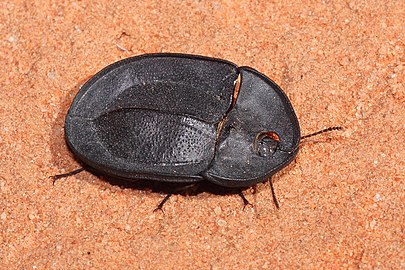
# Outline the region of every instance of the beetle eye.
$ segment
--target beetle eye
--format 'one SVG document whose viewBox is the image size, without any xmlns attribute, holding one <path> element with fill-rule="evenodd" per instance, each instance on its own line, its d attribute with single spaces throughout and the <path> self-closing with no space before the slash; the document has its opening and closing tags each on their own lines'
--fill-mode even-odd
<svg viewBox="0 0 405 270">
<path fill-rule="evenodd" d="M 267 132 L 261 132 L 257 134 L 253 143 L 253 147 L 256 154 L 262 157 L 267 157 L 273 155 L 277 148 L 280 140 L 279 141 L 279 137 L 275 132 L 269 131 L 265 131 Z"/>
</svg>

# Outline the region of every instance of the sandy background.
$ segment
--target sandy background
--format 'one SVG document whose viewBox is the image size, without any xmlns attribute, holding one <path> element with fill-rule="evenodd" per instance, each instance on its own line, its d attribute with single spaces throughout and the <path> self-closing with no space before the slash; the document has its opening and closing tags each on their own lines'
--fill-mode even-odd
<svg viewBox="0 0 405 270">
<path fill-rule="evenodd" d="M 405 195 L 404 188 L 405 154 L 404 63 L 405 1 L 307 1 L 296 5 L 288 1 L 126 1 L 93 1 L 37 1 L 0 1 L 0 10 L 0 269 L 231 269 L 318 268 L 405 269 Z M 74 169 L 79 166 L 65 145 L 63 137 L 63 121 L 70 104 L 80 85 L 90 76 L 109 64 L 126 57 L 153 52 L 176 52 L 198 54 L 226 59 L 241 65 L 249 65 L 264 73 L 281 85 L 293 103 L 304 135 L 328 126 L 341 125 L 345 130 L 309 139 L 302 147 L 296 161 L 273 178 L 281 209 L 275 210 L 269 187 L 263 184 L 246 191 L 246 197 L 255 205 L 244 210 L 239 196 L 216 195 L 206 192 L 193 196 L 175 195 L 164 207 L 166 213 L 152 212 L 164 195 L 144 189 L 126 188 L 111 184 L 87 172 L 68 178 L 53 185 L 49 176 Z"/>
</svg>

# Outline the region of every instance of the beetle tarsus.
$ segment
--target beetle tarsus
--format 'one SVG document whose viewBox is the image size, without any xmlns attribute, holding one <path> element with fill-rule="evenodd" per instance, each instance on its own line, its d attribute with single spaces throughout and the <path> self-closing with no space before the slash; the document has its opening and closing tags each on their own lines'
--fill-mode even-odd
<svg viewBox="0 0 405 270">
<path fill-rule="evenodd" d="M 75 175 L 85 170 L 84 168 L 80 168 L 78 169 L 77 169 L 73 171 L 67 173 L 55 175 L 50 177 L 53 181 L 53 185 L 55 185 L 55 182 L 60 179 L 63 178 Z"/>
<path fill-rule="evenodd" d="M 163 208 L 163 206 L 166 202 L 173 194 L 167 194 L 165 197 L 153 211 L 154 212 L 156 212 L 160 210 L 161 211 L 164 213 Z"/>
<path fill-rule="evenodd" d="M 273 200 L 274 203 L 277 209 L 279 209 L 279 204 L 277 200 L 277 197 L 276 197 L 273 185 L 272 179 L 269 179 L 269 182 L 272 194 Z"/>
<path fill-rule="evenodd" d="M 251 205 L 249 206 L 253 207 L 253 204 L 250 203 L 246 198 L 242 192 L 243 191 L 239 191 L 238 195 L 242 198 L 244 205 L 243 209 L 245 209 L 247 205 Z"/>
</svg>

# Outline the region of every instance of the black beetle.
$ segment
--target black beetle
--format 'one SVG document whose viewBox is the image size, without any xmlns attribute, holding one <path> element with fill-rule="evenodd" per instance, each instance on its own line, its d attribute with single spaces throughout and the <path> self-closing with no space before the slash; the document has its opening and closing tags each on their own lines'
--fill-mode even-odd
<svg viewBox="0 0 405 270">
<path fill-rule="evenodd" d="M 228 61 L 200 56 L 179 54 L 147 54 L 121 60 L 103 69 L 82 86 L 75 98 L 66 116 L 65 129 L 65 137 L 68 145 L 78 159 L 99 173 L 129 179 L 143 179 L 167 182 L 192 183 L 207 180 L 215 184 L 230 188 L 244 188 L 266 180 L 293 160 L 298 151 L 300 140 L 300 128 L 296 115 L 288 98 L 278 85 L 264 75 L 250 67 L 239 67 Z M 170 194 L 158 206 L 160 210 Z M 73 174 L 55 175 L 54 179 Z M 272 187 L 274 202 L 278 206 Z M 247 200 L 240 194 L 247 205 Z"/>
</svg>

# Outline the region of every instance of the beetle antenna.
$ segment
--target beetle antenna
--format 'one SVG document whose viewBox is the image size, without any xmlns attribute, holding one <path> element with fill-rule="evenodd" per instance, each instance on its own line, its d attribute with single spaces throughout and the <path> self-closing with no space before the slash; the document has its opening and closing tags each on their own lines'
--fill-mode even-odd
<svg viewBox="0 0 405 270">
<path fill-rule="evenodd" d="M 324 129 L 321 130 L 307 135 L 301 136 L 301 140 L 304 139 L 318 135 L 324 133 L 336 130 L 341 130 L 344 128 L 340 126 L 333 126 L 335 127 L 331 127 Z"/>
<path fill-rule="evenodd" d="M 300 138 L 301 140 L 318 135 L 324 133 L 336 130 L 341 130 L 344 128 L 340 126 L 333 126 L 335 127 L 331 127 L 324 129 L 320 130 L 316 132 L 302 136 Z M 277 150 L 282 152 L 290 154 L 293 151 L 288 151 L 281 148 L 277 147 Z"/>
</svg>

